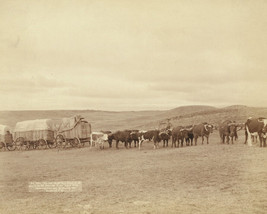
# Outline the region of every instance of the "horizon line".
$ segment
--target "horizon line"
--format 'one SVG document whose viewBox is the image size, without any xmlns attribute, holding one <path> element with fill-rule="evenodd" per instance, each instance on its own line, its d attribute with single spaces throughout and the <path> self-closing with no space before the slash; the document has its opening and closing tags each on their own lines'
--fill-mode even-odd
<svg viewBox="0 0 267 214">
<path fill-rule="evenodd" d="M 18 110 L 20 109 L 12 110 L 0 110 L 0 112 L 8 112 L 25 111 L 94 111 L 111 112 L 132 112 L 149 111 L 163 111 L 172 110 L 177 108 L 186 107 L 192 107 L 201 106 L 217 108 L 237 107 L 240 106 L 244 107 L 261 108 L 267 108 L 262 106 L 260 107 L 250 106 L 239 104 L 235 104 L 237 105 L 223 105 L 219 106 L 205 105 L 186 105 L 178 106 L 174 108 L 166 109 L 155 109 L 131 110 L 111 110 L 93 109 L 24 109 Z"/>
</svg>

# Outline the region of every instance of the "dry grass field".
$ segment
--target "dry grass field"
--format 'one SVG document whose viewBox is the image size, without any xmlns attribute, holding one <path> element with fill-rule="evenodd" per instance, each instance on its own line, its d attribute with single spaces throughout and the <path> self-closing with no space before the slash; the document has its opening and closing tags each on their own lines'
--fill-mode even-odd
<svg viewBox="0 0 267 214">
<path fill-rule="evenodd" d="M 256 145 L 249 147 L 243 144 L 244 136 L 240 136 L 238 141 L 233 145 L 226 145 L 220 144 L 218 133 L 214 132 L 211 136 L 210 144 L 179 148 L 161 148 L 155 151 L 151 142 L 144 145 L 140 151 L 136 148 L 126 149 L 120 144 L 120 150 L 106 148 L 102 150 L 87 147 L 79 149 L 31 151 L 0 152 L 0 159 L 1 168 L 0 177 L 0 213 L 7 214 L 23 213 L 28 214 L 35 214 L 73 213 L 77 214 L 100 213 L 210 213 L 248 213 L 267 213 L 267 172 L 266 168 L 267 150 Z M 82 181 L 82 192 L 65 193 L 29 192 L 28 183 L 35 181 Z"/>
</svg>

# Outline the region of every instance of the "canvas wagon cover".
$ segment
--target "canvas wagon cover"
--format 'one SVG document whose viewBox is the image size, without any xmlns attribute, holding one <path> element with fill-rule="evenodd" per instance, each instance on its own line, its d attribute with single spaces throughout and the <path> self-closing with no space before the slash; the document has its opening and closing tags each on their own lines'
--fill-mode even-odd
<svg viewBox="0 0 267 214">
<path fill-rule="evenodd" d="M 14 131 L 14 139 L 16 139 L 20 137 L 24 138 L 24 140 L 29 141 L 36 141 L 42 139 L 50 141 L 53 141 L 54 139 L 54 135 L 53 124 L 51 120 L 52 119 L 39 119 L 35 120 L 30 120 L 19 122 L 16 125 Z"/>
<path fill-rule="evenodd" d="M 15 127 L 14 132 L 34 131 L 49 130 L 53 131 L 52 130 L 52 127 L 50 127 L 50 119 L 38 119 L 36 120 L 30 120 L 19 122 L 17 123 Z"/>
</svg>

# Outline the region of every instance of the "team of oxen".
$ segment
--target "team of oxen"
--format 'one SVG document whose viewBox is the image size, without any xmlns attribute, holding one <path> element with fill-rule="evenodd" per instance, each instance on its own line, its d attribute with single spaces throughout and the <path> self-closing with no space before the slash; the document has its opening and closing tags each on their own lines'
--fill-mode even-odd
<svg viewBox="0 0 267 214">
<path fill-rule="evenodd" d="M 100 148 L 104 148 L 104 142 L 108 142 L 110 148 L 114 140 L 116 144 L 116 148 L 119 148 L 119 142 L 122 142 L 126 148 L 131 148 L 133 143 L 135 147 L 141 148 L 142 143 L 146 141 L 152 141 L 154 144 L 154 149 L 159 148 L 159 143 L 163 141 L 163 147 L 168 147 L 169 141 L 172 138 L 171 147 L 182 147 L 185 141 L 186 146 L 193 145 L 193 139 L 196 146 L 198 137 L 202 137 L 202 145 L 204 141 L 204 137 L 206 137 L 208 143 L 210 133 L 212 133 L 213 129 L 213 125 L 207 123 L 203 123 L 198 125 L 185 127 L 181 126 L 174 127 L 173 129 L 152 130 L 146 131 L 133 130 L 129 130 L 117 131 L 113 133 L 109 132 L 93 132 L 91 139 L 91 145 L 96 144 L 100 146 Z"/>
<path fill-rule="evenodd" d="M 227 120 L 221 123 L 217 126 L 207 123 L 202 123 L 197 125 L 185 126 L 178 126 L 171 128 L 159 130 L 158 129 L 154 130 L 145 131 L 135 130 L 127 130 L 112 132 L 108 131 L 104 132 L 93 132 L 91 138 L 91 146 L 95 145 L 99 145 L 100 149 L 104 148 L 104 143 L 108 141 L 109 147 L 112 147 L 113 140 L 116 144 L 116 148 L 119 148 L 119 142 L 122 142 L 126 148 L 131 148 L 133 142 L 133 146 L 141 148 L 142 143 L 146 141 L 152 141 L 154 144 L 154 149 L 159 148 L 159 143 L 162 142 L 164 147 L 168 147 L 169 142 L 171 139 L 171 147 L 183 147 L 184 143 L 188 146 L 197 145 L 198 138 L 202 138 L 202 145 L 205 137 L 208 145 L 209 143 L 209 136 L 213 131 L 214 129 L 218 129 L 222 144 L 223 143 L 234 143 L 234 141 L 238 139 L 238 131 L 245 128 L 245 143 L 251 146 L 254 139 L 258 137 L 260 142 L 260 147 L 266 146 L 267 119 L 263 118 L 249 118 L 244 124 L 236 123 L 235 121 Z"/>
</svg>

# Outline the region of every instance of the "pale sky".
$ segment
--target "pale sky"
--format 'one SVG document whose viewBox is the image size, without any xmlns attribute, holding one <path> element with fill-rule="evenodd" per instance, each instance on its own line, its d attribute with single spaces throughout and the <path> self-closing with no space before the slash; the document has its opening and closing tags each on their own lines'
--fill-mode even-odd
<svg viewBox="0 0 267 214">
<path fill-rule="evenodd" d="M 0 110 L 79 109 L 119 110 L 148 110 L 169 109 L 184 105 L 202 105 L 223 106 L 239 104 L 251 106 L 267 106 L 266 94 L 267 90 L 267 1 L 253 0 L 209 0 L 205 1 L 153 0 L 75 0 L 71 1 L 65 0 L 0 0 Z"/>
</svg>

